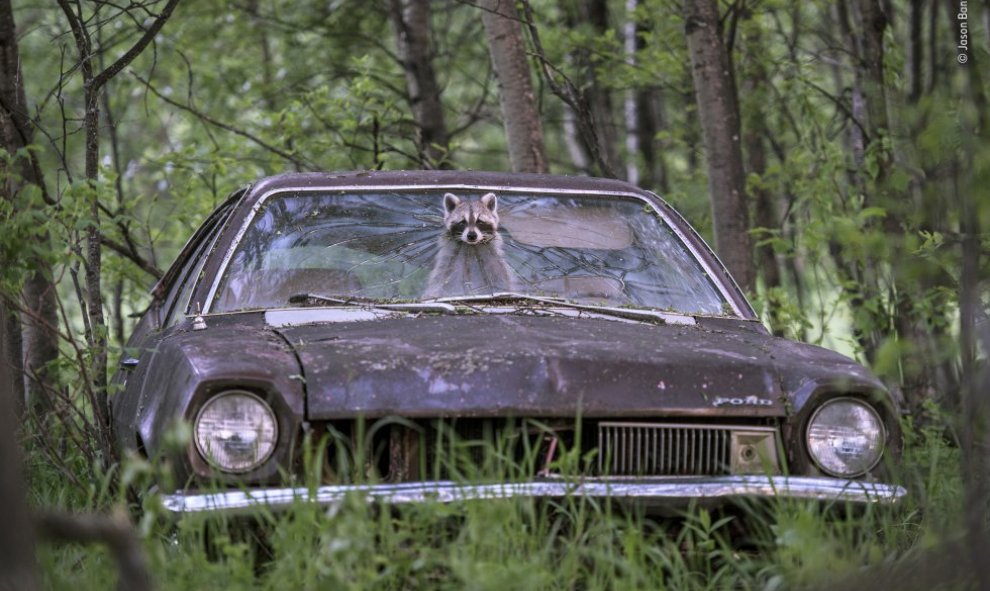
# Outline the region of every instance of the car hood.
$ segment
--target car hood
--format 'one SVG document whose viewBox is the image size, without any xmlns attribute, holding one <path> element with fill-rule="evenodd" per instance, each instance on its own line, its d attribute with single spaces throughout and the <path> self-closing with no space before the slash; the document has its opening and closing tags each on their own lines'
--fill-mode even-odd
<svg viewBox="0 0 990 591">
<path fill-rule="evenodd" d="M 758 323 L 738 320 L 711 320 L 692 326 L 618 322 L 614 320 L 507 315 L 394 317 L 371 321 L 279 327 L 278 331 L 293 346 L 302 365 L 307 393 L 307 415 L 311 419 L 396 415 L 411 417 L 555 416 L 630 417 L 735 415 L 740 416 L 783 416 L 792 411 L 797 391 L 810 391 L 823 381 L 858 382 L 872 388 L 883 388 L 868 372 L 852 361 L 830 351 L 769 336 Z"/>
</svg>

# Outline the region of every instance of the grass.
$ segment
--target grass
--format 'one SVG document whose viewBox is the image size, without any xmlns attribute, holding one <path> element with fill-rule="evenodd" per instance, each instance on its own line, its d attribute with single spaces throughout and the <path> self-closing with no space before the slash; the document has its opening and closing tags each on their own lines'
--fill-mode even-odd
<svg viewBox="0 0 990 591">
<path fill-rule="evenodd" d="M 916 431 L 908 425 L 908 446 L 895 478 L 910 487 L 911 495 L 901 508 L 868 507 L 858 510 L 789 501 L 746 503 L 719 511 L 693 507 L 674 519 L 656 519 L 589 500 L 566 499 L 556 502 L 525 500 L 474 502 L 451 506 L 435 503 L 397 507 L 374 507 L 354 498 L 332 509 L 300 504 L 279 515 L 259 511 L 251 525 L 239 520 L 199 515 L 170 523 L 149 503 L 139 525 L 156 581 L 161 589 L 586 589 L 784 589 L 817 585 L 837 575 L 870 566 L 911 560 L 917 551 L 943 540 L 954 525 L 962 523 L 958 452 L 944 443 L 937 430 Z M 102 547 L 41 545 L 40 560 L 47 589 L 107 589 L 116 576 L 112 559 Z M 29 464 L 33 503 L 91 509 L 121 503 L 100 480 L 86 491 L 72 490 L 42 463 Z M 260 563 L 254 558 L 258 531 L 273 555 Z M 147 473 L 147 467 L 130 468 L 129 479 Z"/>
</svg>

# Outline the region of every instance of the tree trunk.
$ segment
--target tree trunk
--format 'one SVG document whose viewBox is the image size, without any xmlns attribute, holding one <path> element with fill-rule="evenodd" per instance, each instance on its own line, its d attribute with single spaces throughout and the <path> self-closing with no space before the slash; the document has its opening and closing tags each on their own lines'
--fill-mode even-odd
<svg viewBox="0 0 990 591">
<path fill-rule="evenodd" d="M 939 9 L 942 3 L 937 0 L 931 0 L 929 8 L 929 46 L 928 50 L 929 72 L 927 91 L 930 95 L 935 89 L 939 78 L 938 74 L 940 66 L 939 61 L 939 57 L 941 53 L 940 42 L 938 38 L 938 17 Z"/>
<path fill-rule="evenodd" d="M 577 116 L 572 108 L 569 105 L 563 104 L 563 120 L 564 142 L 572 163 L 579 174 L 586 175 L 591 175 L 591 158 L 587 151 L 586 147 L 581 140 L 580 132 L 577 121 Z"/>
<path fill-rule="evenodd" d="M 909 27 L 908 36 L 906 41 L 907 47 L 906 53 L 908 100 L 912 104 L 917 102 L 921 96 L 924 86 L 923 82 L 924 44 L 923 30 L 924 4 L 923 0 L 913 0 L 910 4 Z"/>
<path fill-rule="evenodd" d="M 548 171 L 541 121 L 530 76 L 530 68 L 521 32 L 519 15 L 512 0 L 480 0 L 479 5 L 493 67 L 499 82 L 499 95 L 503 122 L 506 132 L 510 160 L 513 172 L 529 172 L 544 173 Z"/>
<path fill-rule="evenodd" d="M 92 330 L 90 335 L 92 383 L 95 401 L 93 410 L 95 419 L 101 430 L 101 435 L 107 440 L 103 443 L 109 448 L 110 419 L 108 409 L 107 381 L 108 377 L 107 325 L 103 308 L 104 302 L 102 291 L 102 232 L 100 226 L 101 214 L 95 184 L 99 175 L 99 126 L 100 114 L 99 89 L 89 80 L 85 85 L 85 113 L 84 117 L 85 139 L 85 175 L 94 192 L 90 206 L 91 223 L 86 232 L 86 308 Z"/>
<path fill-rule="evenodd" d="M 640 144 L 640 115 L 638 99 L 638 89 L 630 88 L 625 91 L 624 102 L 625 141 L 626 153 L 626 180 L 632 184 L 640 186 L 642 176 L 638 159 L 641 153 Z M 638 0 L 626 0 L 625 6 L 626 18 L 623 28 L 625 63 L 632 68 L 636 67 L 637 35 L 637 24 L 635 16 Z"/>
<path fill-rule="evenodd" d="M 847 173 L 850 194 L 858 195 L 874 194 L 868 189 L 865 171 L 867 146 L 874 138 L 869 125 L 868 90 L 873 87 L 866 82 L 867 74 L 864 44 L 868 28 L 858 10 L 858 5 L 844 0 L 839 0 L 833 6 L 833 21 L 848 44 L 848 53 L 852 62 L 853 78 L 849 119 L 846 123 L 847 129 L 847 148 L 852 160 Z M 849 259 L 840 244 L 835 240 L 830 240 L 829 251 L 834 261 L 849 302 L 849 306 L 854 318 L 852 331 L 855 339 L 862 349 L 868 363 L 874 363 L 883 338 L 881 329 L 887 325 L 883 312 L 878 304 L 880 289 L 874 267 L 865 260 Z M 845 87 L 841 71 L 837 67 L 833 72 L 836 96 L 841 95 Z"/>
<path fill-rule="evenodd" d="M 958 200 L 963 237 L 961 247 L 961 266 L 959 292 L 960 324 L 960 342 L 962 369 L 962 423 L 960 431 L 961 467 L 964 484 L 964 508 L 967 525 L 966 537 L 969 547 L 970 566 L 976 574 L 977 589 L 990 589 L 990 571 L 985 567 L 986 557 L 985 529 L 990 493 L 988 474 L 987 446 L 990 442 L 990 405 L 987 398 L 987 387 L 990 383 L 990 374 L 985 366 L 980 368 L 976 358 L 978 336 L 983 338 L 982 347 L 990 346 L 990 329 L 983 323 L 981 336 L 976 334 L 981 328 L 976 319 L 981 304 L 979 289 L 981 256 L 979 215 L 973 210 L 969 194 Z M 985 128 L 981 131 L 986 138 L 989 134 Z"/>
<path fill-rule="evenodd" d="M 78 13 L 69 4 L 69 0 L 57 0 L 70 27 L 79 57 L 79 69 L 83 78 L 84 102 L 83 128 L 85 135 L 84 177 L 92 189 L 90 209 L 91 220 L 86 232 L 85 268 L 86 300 L 83 304 L 89 323 L 87 338 L 91 351 L 91 387 L 94 418 L 99 428 L 99 444 L 108 462 L 113 458 L 114 450 L 111 439 L 108 401 L 107 328 L 103 307 L 102 280 L 102 232 L 100 226 L 101 213 L 96 184 L 99 177 L 99 149 L 100 99 L 108 82 L 133 62 L 155 38 L 171 15 L 180 0 L 169 0 L 135 43 L 110 65 L 96 72 L 94 68 L 92 40 L 80 7 Z"/>
<path fill-rule="evenodd" d="M 618 175 L 626 171 L 615 164 L 619 161 L 617 146 L 617 130 L 613 115 L 613 102 L 611 93 L 598 79 L 594 64 L 588 51 L 578 51 L 575 56 L 575 61 L 584 75 L 584 79 L 579 85 L 584 88 L 584 95 L 590 110 L 591 117 L 597 130 L 597 137 L 585 135 L 588 142 L 597 141 L 600 157 L 605 163 L 604 168 Z M 578 4 L 578 16 L 570 24 L 575 27 L 582 23 L 589 23 L 600 38 L 609 32 L 607 1 L 603 0 L 581 0 Z M 590 153 L 594 153 L 592 146 L 588 146 Z"/>
<path fill-rule="evenodd" d="M 670 176 L 667 165 L 666 154 L 667 142 L 661 142 L 658 150 L 657 134 L 668 129 L 667 119 L 665 113 L 668 97 L 667 93 L 660 87 L 641 89 L 637 91 L 637 117 L 639 124 L 638 131 L 639 137 L 638 144 L 643 163 L 642 176 L 642 186 L 652 188 L 666 194 L 671 191 Z"/>
<path fill-rule="evenodd" d="M 12 354 L 24 356 L 13 364 L 23 372 L 17 382 L 26 388 L 28 407 L 42 415 L 49 407 L 47 403 L 51 382 L 46 366 L 58 356 L 56 301 L 56 294 L 51 266 L 43 256 L 33 256 L 27 265 L 34 270 L 27 279 L 22 293 L 26 312 L 23 316 L 23 337 L 15 339 L 22 346 L 11 350 Z M 2 135 L 2 146 L 12 157 L 33 142 L 33 125 L 29 119 L 21 69 L 15 22 L 10 0 L 0 0 L 0 127 Z M 24 185 L 36 185 L 44 196 L 48 196 L 42 170 L 32 154 L 16 159 L 5 184 L 0 191 L 5 199 L 12 199 Z M 37 239 L 43 248 L 51 242 L 47 232 L 42 232 Z"/>
<path fill-rule="evenodd" d="M 657 150 L 657 133 L 667 128 L 664 112 L 667 98 L 665 90 L 659 86 L 632 88 L 636 140 L 635 145 L 636 151 L 629 154 L 629 158 L 638 164 L 639 186 L 659 191 L 662 195 L 670 192 L 669 176 L 666 164 L 665 151 L 666 146 L 662 145 Z M 627 0 L 627 27 L 631 25 L 631 30 L 626 29 L 626 52 L 632 50 L 635 64 L 635 53 L 647 47 L 646 39 L 651 33 L 649 25 L 635 20 L 634 13 L 640 0 Z"/>
<path fill-rule="evenodd" d="M 709 193 L 712 206 L 716 248 L 721 258 L 745 292 L 753 289 L 755 276 L 750 237 L 744 174 L 740 141 L 740 127 L 737 95 L 730 70 L 728 54 L 720 36 L 718 7 L 715 0 L 685 0 L 685 18 L 688 49 L 691 58 L 694 87 L 709 172 Z"/>
<path fill-rule="evenodd" d="M 758 27 L 753 27 L 750 34 L 742 37 L 745 53 L 741 64 L 743 84 L 743 94 L 746 98 L 746 114 L 743 118 L 743 140 L 745 149 L 747 173 L 755 175 L 761 180 L 766 171 L 766 156 L 764 140 L 768 133 L 765 111 L 769 98 L 764 90 L 769 87 L 768 76 L 763 61 L 765 47 Z M 751 190 L 755 205 L 755 226 L 770 231 L 780 230 L 775 196 L 759 181 Z M 756 247 L 758 268 L 765 290 L 769 291 L 781 285 L 781 272 L 772 243 Z M 770 312 L 770 324 L 775 334 L 782 335 L 781 325 L 775 306 Z"/>
<path fill-rule="evenodd" d="M 878 141 L 880 133 L 887 133 L 890 127 L 887 107 L 886 84 L 884 78 L 884 34 L 888 24 L 888 19 L 878 0 L 860 0 L 859 5 L 862 29 L 860 62 L 863 70 L 863 93 L 868 118 L 867 125 L 871 133 L 870 141 Z M 888 150 L 881 150 L 877 181 L 878 185 L 882 184 L 889 174 L 892 163 L 892 152 Z"/>
<path fill-rule="evenodd" d="M 14 410 L 16 398 L 20 388 L 15 386 L 15 377 L 8 364 L 3 361 L 9 354 L 6 347 L 9 326 L 0 322 L 0 439 L 0 503 L 6 516 L 3 526 L 0 530 L 0 589 L 15 589 L 29 591 L 38 588 L 37 567 L 34 554 L 34 538 L 26 507 L 21 458 L 17 435 L 17 423 Z M 0 317 L 8 318 L 8 311 L 4 301 L 0 298 Z"/>
<path fill-rule="evenodd" d="M 390 0 L 389 13 L 396 37 L 399 58 L 404 69 L 409 102 L 413 116 L 419 130 L 417 145 L 420 163 L 423 168 L 448 168 L 449 135 L 445 122 L 441 97 L 441 92 L 433 65 L 434 54 L 430 42 L 431 33 L 430 0 Z"/>
</svg>

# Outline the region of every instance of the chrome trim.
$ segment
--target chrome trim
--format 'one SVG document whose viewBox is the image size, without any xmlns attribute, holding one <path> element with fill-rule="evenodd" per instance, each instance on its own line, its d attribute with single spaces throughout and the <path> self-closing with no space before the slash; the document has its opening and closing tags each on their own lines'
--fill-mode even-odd
<svg viewBox="0 0 990 591">
<path fill-rule="evenodd" d="M 305 488 L 277 488 L 208 493 L 179 493 L 162 495 L 164 509 L 173 514 L 246 511 L 255 508 L 282 509 L 297 503 L 313 503 L 323 506 L 339 505 L 347 496 L 357 496 L 370 503 L 399 504 L 431 502 L 442 503 L 513 498 L 553 498 L 576 497 L 603 498 L 659 505 L 679 505 L 694 499 L 779 498 L 863 504 L 896 504 L 908 493 L 905 488 L 895 485 L 816 477 L 758 476 L 721 476 L 711 477 L 616 479 L 588 478 L 575 480 L 560 478 L 515 483 L 461 484 L 450 481 L 432 481 L 392 484 L 322 486 L 312 490 Z"/>
<path fill-rule="evenodd" d="M 642 195 L 634 192 L 593 190 L 536 188 L 521 186 L 511 187 L 492 185 L 448 184 L 400 185 L 377 186 L 361 185 L 315 186 L 271 189 L 261 195 L 252 206 L 224 256 L 218 269 L 206 298 L 203 314 L 209 314 L 222 278 L 236 249 L 257 213 L 268 199 L 274 194 L 283 193 L 366 191 L 396 191 L 445 189 L 495 191 L 514 193 L 527 192 L 540 194 L 621 196 L 634 198 L 644 202 L 656 212 L 670 229 L 677 235 L 681 242 L 691 253 L 725 300 L 732 307 L 738 318 L 746 320 L 746 315 L 729 292 L 728 287 L 718 280 L 712 268 L 688 238 L 666 213 Z M 741 295 L 742 293 L 731 274 L 726 273 Z M 724 270 L 724 266 L 712 250 L 711 254 Z M 650 194 L 656 199 L 666 204 L 665 200 L 654 194 Z M 687 224 L 686 220 L 678 214 L 682 222 Z"/>
</svg>

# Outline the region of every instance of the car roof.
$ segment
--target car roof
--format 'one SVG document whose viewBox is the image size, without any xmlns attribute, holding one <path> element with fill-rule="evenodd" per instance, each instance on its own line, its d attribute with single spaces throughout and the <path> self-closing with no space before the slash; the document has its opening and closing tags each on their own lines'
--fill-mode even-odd
<svg viewBox="0 0 990 591">
<path fill-rule="evenodd" d="M 646 196 L 651 194 L 629 183 L 619 180 L 580 176 L 450 170 L 421 170 L 417 171 L 372 171 L 316 173 L 289 173 L 263 178 L 252 185 L 250 192 L 252 196 L 266 194 L 273 191 L 297 189 L 311 187 L 387 187 L 391 186 L 418 187 L 471 186 L 512 190 L 534 189 L 610 193 L 632 193 Z"/>
</svg>

